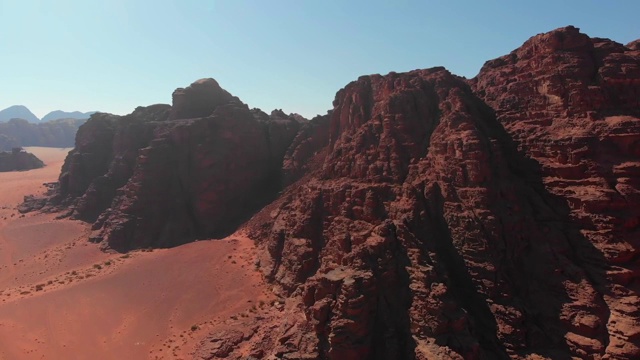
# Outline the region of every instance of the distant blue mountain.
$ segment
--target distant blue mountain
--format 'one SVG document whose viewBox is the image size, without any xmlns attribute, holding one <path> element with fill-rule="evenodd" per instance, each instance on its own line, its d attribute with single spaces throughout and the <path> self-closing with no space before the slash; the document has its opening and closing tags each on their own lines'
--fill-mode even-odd
<svg viewBox="0 0 640 360">
<path fill-rule="evenodd" d="M 0 111 L 0 122 L 5 122 L 15 118 L 19 119 L 23 119 L 33 123 L 39 123 L 40 121 L 27 107 L 20 105 L 15 105 Z"/>
<path fill-rule="evenodd" d="M 17 147 L 30 146 L 56 147 L 60 148 L 73 147 L 76 133 L 78 129 L 87 119 L 62 119 L 45 122 L 35 123 L 30 123 L 23 119 L 12 119 L 7 122 L 0 122 L 0 151 L 5 150 L 10 150 Z"/>
<path fill-rule="evenodd" d="M 84 113 L 79 111 L 67 112 L 59 110 L 51 112 L 45 116 L 40 121 L 27 107 L 20 105 L 16 105 L 0 111 L 0 151 L 5 150 L 9 150 L 15 147 L 27 146 L 70 147 L 74 146 L 75 135 L 79 126 L 85 122 L 94 112 L 88 112 Z"/>
<path fill-rule="evenodd" d="M 91 115 L 95 113 L 95 111 L 87 112 L 80 112 L 78 111 L 68 112 L 57 110 L 49 113 L 42 118 L 40 122 L 45 122 L 54 120 L 63 119 L 88 119 Z"/>
</svg>

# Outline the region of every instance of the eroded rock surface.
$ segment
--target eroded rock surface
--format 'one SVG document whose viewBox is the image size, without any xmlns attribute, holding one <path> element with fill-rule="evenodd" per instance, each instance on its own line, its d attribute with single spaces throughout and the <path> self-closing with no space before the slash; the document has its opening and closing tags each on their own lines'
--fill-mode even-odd
<svg viewBox="0 0 640 360">
<path fill-rule="evenodd" d="M 69 155 L 62 170 L 58 200 L 74 206 L 74 217 L 94 221 L 92 241 L 101 242 L 103 247 L 124 251 L 133 248 L 174 246 L 201 237 L 223 236 L 252 214 L 258 206 L 270 200 L 279 189 L 281 178 L 281 166 L 284 155 L 300 126 L 300 119 L 280 112 L 268 115 L 256 109 L 252 110 L 220 87 L 214 79 L 202 79 L 185 88 L 174 91 L 174 106 L 158 105 L 137 108 L 131 115 L 123 116 L 96 114 L 78 131 L 76 147 Z"/>
<path fill-rule="evenodd" d="M 638 299 L 640 212 L 640 50 L 635 42 L 625 46 L 607 39 L 590 38 L 572 26 L 534 37 L 510 54 L 487 63 L 471 82 L 477 94 L 495 109 L 498 119 L 527 156 L 540 164 L 540 170 L 546 189 L 566 201 L 570 211 L 568 220 L 589 247 L 573 247 L 572 251 L 584 258 L 581 266 L 592 282 L 594 289 L 576 288 L 570 295 L 572 302 L 564 305 L 558 316 L 573 324 L 565 336 L 569 348 L 577 354 L 606 354 L 611 358 L 629 359 L 640 357 L 640 305 Z M 602 335 L 599 341 L 580 330 L 588 329 L 594 335 L 596 328 Z M 602 312 L 590 309 L 596 298 L 602 305 Z"/>
<path fill-rule="evenodd" d="M 477 77 L 467 82 L 440 68 L 397 74 L 365 76 L 338 92 L 330 122 L 330 141 L 320 174 L 287 192 L 276 209 L 269 209 L 271 219 L 252 228 L 264 251 L 260 265 L 266 276 L 300 304 L 289 311 L 305 315 L 296 342 L 315 358 L 430 359 L 560 358 L 633 359 L 640 356 L 637 285 L 638 211 L 639 140 L 638 97 L 640 53 L 636 50 L 606 39 L 590 38 L 571 26 L 533 37 L 510 55 L 488 62 Z M 290 348 L 294 359 L 300 349 Z"/>
</svg>

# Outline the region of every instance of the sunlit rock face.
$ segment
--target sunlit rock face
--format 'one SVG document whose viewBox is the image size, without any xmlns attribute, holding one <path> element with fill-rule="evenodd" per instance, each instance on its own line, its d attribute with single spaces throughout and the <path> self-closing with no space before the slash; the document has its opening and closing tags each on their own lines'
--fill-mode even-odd
<svg viewBox="0 0 640 360">
<path fill-rule="evenodd" d="M 304 317 L 289 316 L 273 346 L 292 357 L 309 352 L 312 358 L 343 359 L 434 359 L 555 358 L 634 359 L 640 356 L 637 286 L 640 201 L 640 54 L 635 43 L 625 46 L 606 39 L 590 38 L 571 26 L 533 37 L 509 55 L 487 62 L 475 79 L 460 79 L 442 68 L 361 77 L 338 92 L 330 119 L 327 153 L 316 175 L 289 191 L 270 212 L 270 219 L 254 229 L 263 250 L 261 265 L 264 274 L 300 303 L 288 313 L 302 312 Z"/>
</svg>

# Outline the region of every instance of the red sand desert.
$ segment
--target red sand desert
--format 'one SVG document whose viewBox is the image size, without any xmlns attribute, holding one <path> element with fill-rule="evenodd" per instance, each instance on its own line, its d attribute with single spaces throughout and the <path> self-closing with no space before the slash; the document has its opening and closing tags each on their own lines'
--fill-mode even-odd
<svg viewBox="0 0 640 360">
<path fill-rule="evenodd" d="M 46 163 L 45 168 L 24 172 L 0 173 L 0 321 L 0 359 L 170 359 L 191 358 L 195 347 L 209 329 L 229 323 L 255 309 L 257 304 L 263 305 L 271 298 L 253 264 L 250 240 L 238 234 L 222 240 L 197 242 L 172 249 L 134 252 L 126 255 L 102 253 L 96 245 L 87 242 L 88 224 L 73 220 L 56 218 L 56 214 L 20 214 L 15 209 L 25 195 L 41 193 L 44 189 L 43 183 L 56 180 L 68 149 L 26 148 Z"/>
</svg>

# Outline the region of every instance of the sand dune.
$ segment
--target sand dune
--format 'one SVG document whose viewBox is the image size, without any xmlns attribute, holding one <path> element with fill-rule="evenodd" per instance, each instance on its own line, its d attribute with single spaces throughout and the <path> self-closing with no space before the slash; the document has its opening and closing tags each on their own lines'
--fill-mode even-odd
<svg viewBox="0 0 640 360">
<path fill-rule="evenodd" d="M 125 255 L 101 253 L 96 245 L 86 242 L 89 225 L 69 219 L 55 220 L 55 214 L 28 214 L 23 217 L 14 208 L 25 195 L 43 192 L 43 183 L 55 181 L 68 149 L 28 148 L 47 164 L 45 168 L 26 172 L 0 173 L 0 359 L 108 359 L 187 358 L 202 335 L 191 328 L 206 322 L 224 321 L 235 314 L 245 311 L 258 302 L 271 298 L 253 265 L 251 240 L 239 235 L 217 241 L 201 241 L 172 249 L 133 253 Z M 182 339 L 179 345 L 170 339 Z"/>
</svg>

